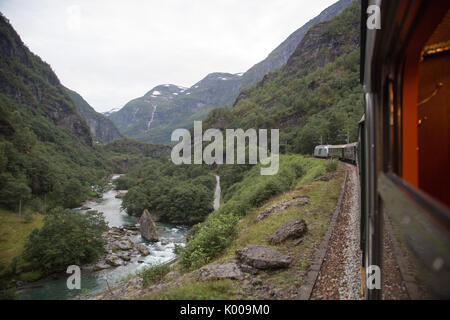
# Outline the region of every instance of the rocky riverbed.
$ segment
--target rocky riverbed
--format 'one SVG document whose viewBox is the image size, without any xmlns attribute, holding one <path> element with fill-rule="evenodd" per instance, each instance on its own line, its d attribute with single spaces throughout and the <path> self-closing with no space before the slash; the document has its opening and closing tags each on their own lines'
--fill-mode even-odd
<svg viewBox="0 0 450 320">
<path fill-rule="evenodd" d="M 88 265 L 81 266 L 81 290 L 68 290 L 66 283 L 68 275 L 64 274 L 54 275 L 21 288 L 18 292 L 20 299 L 70 299 L 84 291 L 94 292 L 107 289 L 108 285 L 115 285 L 125 278 L 151 265 L 168 262 L 176 258 L 174 251 L 175 245 L 184 245 L 186 235 L 188 228 L 184 226 L 156 222 L 158 242 L 148 242 L 142 238 L 137 226 L 138 218 L 128 215 L 121 209 L 122 199 L 116 197 L 121 191 L 111 189 L 102 194 L 101 198 L 85 202 L 78 210 L 84 212 L 91 210 L 102 212 L 110 228 L 103 235 L 106 241 L 105 249 L 106 253 L 98 260 Z"/>
<path fill-rule="evenodd" d="M 83 266 L 83 270 L 95 271 L 104 270 L 109 268 L 122 266 L 135 261 L 139 263 L 144 263 L 143 257 L 150 255 L 150 249 L 144 243 L 136 243 L 131 238 L 139 235 L 138 228 L 137 226 L 124 226 L 122 227 L 112 227 L 102 235 L 106 241 L 105 250 L 105 254 L 95 262 L 91 264 Z"/>
</svg>

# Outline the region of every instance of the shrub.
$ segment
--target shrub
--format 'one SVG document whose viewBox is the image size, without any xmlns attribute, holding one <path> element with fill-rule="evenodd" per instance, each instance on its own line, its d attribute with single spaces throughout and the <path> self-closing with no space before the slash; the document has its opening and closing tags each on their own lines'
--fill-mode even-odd
<svg viewBox="0 0 450 320">
<path fill-rule="evenodd" d="M 33 220 L 33 210 L 29 208 L 27 208 L 26 210 L 25 208 L 24 215 L 24 222 L 27 223 L 31 223 Z"/>
<path fill-rule="evenodd" d="M 338 160 L 336 159 L 331 159 L 326 162 L 326 172 L 335 172 L 337 170 L 338 164 Z"/>
<path fill-rule="evenodd" d="M 170 272 L 170 266 L 167 264 L 160 264 L 158 265 L 153 265 L 145 269 L 138 273 L 138 277 L 139 276 L 143 278 L 143 285 L 146 286 L 150 285 L 151 283 L 159 281 L 163 279 L 166 274 Z"/>
<path fill-rule="evenodd" d="M 219 210 L 212 213 L 208 218 L 205 223 L 191 241 L 189 241 L 181 253 L 181 263 L 186 269 L 199 267 L 207 263 L 214 257 L 225 249 L 229 242 L 233 239 L 236 232 L 236 224 L 239 220 L 233 213 L 225 214 Z"/>
</svg>

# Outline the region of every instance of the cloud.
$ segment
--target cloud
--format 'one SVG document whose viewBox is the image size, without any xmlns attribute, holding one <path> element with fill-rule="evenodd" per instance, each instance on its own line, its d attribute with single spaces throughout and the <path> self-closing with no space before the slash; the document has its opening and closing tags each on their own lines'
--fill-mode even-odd
<svg viewBox="0 0 450 320">
<path fill-rule="evenodd" d="M 81 10 L 80 6 L 76 5 L 72 5 L 66 8 L 68 16 L 66 24 L 69 29 L 73 31 L 77 31 L 81 30 Z"/>
<path fill-rule="evenodd" d="M 9 19 L 28 47 L 51 65 L 63 84 L 79 93 L 99 112 L 123 105 L 131 99 L 141 96 L 155 86 L 164 83 L 191 86 L 211 72 L 226 72 L 235 73 L 245 71 L 263 59 L 293 32 L 334 2 L 334 0 L 173 0 L 123 0 L 1 0 L 0 9 Z"/>
</svg>

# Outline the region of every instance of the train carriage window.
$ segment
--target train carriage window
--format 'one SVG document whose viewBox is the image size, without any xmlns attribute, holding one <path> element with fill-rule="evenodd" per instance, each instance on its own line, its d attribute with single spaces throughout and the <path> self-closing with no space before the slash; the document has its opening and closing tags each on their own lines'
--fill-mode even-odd
<svg viewBox="0 0 450 320">
<path fill-rule="evenodd" d="M 450 206 L 450 155 L 449 151 L 450 141 L 450 47 L 450 15 L 447 11 L 447 14 L 427 42 L 422 52 L 419 68 L 418 113 L 419 174 L 418 178 L 419 188 Z"/>
<path fill-rule="evenodd" d="M 429 28 L 431 24 L 435 25 L 434 29 L 429 30 L 427 37 L 421 39 L 424 46 L 415 48 L 414 54 L 409 53 L 409 57 L 417 54 L 417 58 L 407 60 L 405 67 L 403 93 L 403 135 L 402 139 L 403 149 L 403 178 L 413 185 L 424 191 L 446 205 L 450 207 L 450 72 L 450 15 L 448 10 L 438 21 L 422 21 L 424 28 L 416 33 L 419 37 L 426 33 L 423 29 Z M 414 39 L 411 46 L 414 47 Z"/>
</svg>

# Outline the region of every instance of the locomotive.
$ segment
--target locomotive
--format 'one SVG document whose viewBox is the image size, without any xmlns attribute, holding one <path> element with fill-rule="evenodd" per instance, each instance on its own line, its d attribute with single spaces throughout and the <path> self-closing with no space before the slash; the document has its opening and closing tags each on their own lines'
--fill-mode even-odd
<svg viewBox="0 0 450 320">
<path fill-rule="evenodd" d="M 314 156 L 318 158 L 327 158 L 337 159 L 355 164 L 356 164 L 358 157 L 358 148 L 359 142 L 352 143 L 343 145 L 320 145 L 315 147 L 314 152 Z"/>
</svg>

